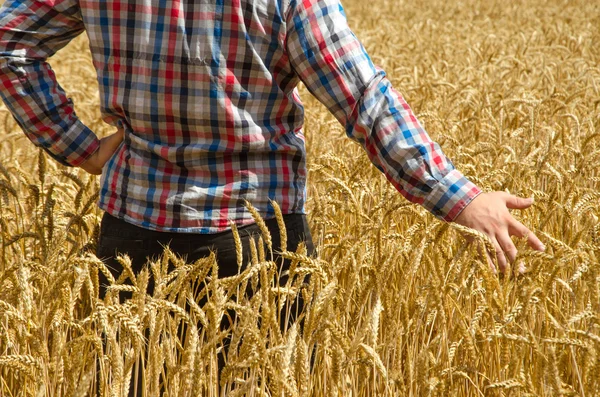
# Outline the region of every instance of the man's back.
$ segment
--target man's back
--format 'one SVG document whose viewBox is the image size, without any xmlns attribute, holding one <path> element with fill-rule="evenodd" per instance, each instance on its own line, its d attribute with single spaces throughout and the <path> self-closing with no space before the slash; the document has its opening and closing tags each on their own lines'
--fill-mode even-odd
<svg viewBox="0 0 600 397">
<path fill-rule="evenodd" d="M 306 179 L 304 138 L 302 134 L 303 108 L 294 87 L 301 80 L 344 126 L 349 137 L 361 144 L 372 162 L 407 199 L 424 206 L 441 219 L 453 220 L 480 191 L 447 161 L 438 145 L 429 138 L 400 94 L 394 90 L 382 69 L 377 69 L 348 26 L 340 0 L 269 0 L 177 2 L 94 1 L 56 0 L 47 2 L 7 0 L 0 11 L 0 77 L 5 89 L 0 94 L 30 138 L 63 163 L 76 166 L 86 162 L 101 145 L 93 132 L 79 121 L 45 60 L 76 35 L 87 30 L 100 83 L 102 111 L 105 121 L 124 129 L 124 141 L 103 166 L 99 206 L 111 215 L 146 229 L 177 232 L 212 233 L 227 230 L 232 220 L 240 227 L 255 221 L 242 203 L 248 199 L 267 219 L 273 215 L 269 200 L 277 200 L 284 214 L 304 212 Z"/>
<path fill-rule="evenodd" d="M 306 176 L 304 141 L 302 133 L 303 109 L 294 89 L 298 81 L 284 51 L 286 22 L 281 3 L 274 0 L 242 1 L 134 1 L 60 1 L 52 7 L 41 5 L 36 14 L 54 16 L 53 23 L 40 28 L 72 35 L 84 28 L 89 37 L 94 64 L 97 69 L 103 119 L 126 130 L 125 141 L 105 169 L 101 183 L 100 207 L 113 215 L 146 228 L 164 231 L 188 231 L 211 233 L 227 230 L 232 219 L 239 225 L 254 222 L 244 206 L 244 200 L 250 201 L 266 216 L 272 215 L 269 199 L 278 200 L 284 213 L 303 213 Z"/>
<path fill-rule="evenodd" d="M 300 131 L 303 114 L 299 98 L 292 92 L 297 82 L 284 52 L 285 20 L 277 1 L 228 1 L 223 4 L 210 1 L 158 2 L 85 0 L 80 2 L 81 12 L 88 36 L 101 90 L 102 112 L 108 122 L 125 124 L 126 140 L 104 174 L 101 207 L 111 213 L 143 227 L 174 231 L 186 229 L 203 232 L 217 232 L 228 228 L 230 218 L 242 224 L 251 222 L 242 203 L 248 200 L 263 211 L 269 208 L 268 199 L 279 200 L 285 213 L 303 211 L 305 177 L 304 140 Z"/>
</svg>

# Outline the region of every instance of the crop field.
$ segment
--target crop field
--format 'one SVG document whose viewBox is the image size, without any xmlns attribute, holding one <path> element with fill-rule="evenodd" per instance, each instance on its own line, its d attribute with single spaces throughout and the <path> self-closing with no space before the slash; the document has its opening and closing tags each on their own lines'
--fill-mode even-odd
<svg viewBox="0 0 600 397">
<path fill-rule="evenodd" d="M 306 135 L 309 159 L 309 219 L 318 254 L 308 258 L 302 248 L 282 254 L 293 262 L 288 283 L 282 287 L 269 282 L 279 269 L 259 240 L 250 266 L 237 277 L 217 280 L 213 256 L 188 265 L 168 251 L 138 275 L 126 270 L 113 284 L 106 299 L 98 300 L 98 274 L 107 268 L 93 255 L 101 212 L 95 206 L 99 179 L 81 170 L 59 166 L 27 140 L 3 105 L 0 110 L 0 396 L 126 396 L 132 375 L 144 377 L 144 396 L 347 396 L 600 396 L 600 2 L 587 0 L 423 0 L 344 0 L 350 24 L 375 61 L 382 68 L 456 167 L 486 191 L 503 190 L 536 200 L 530 209 L 512 213 L 545 242 L 546 252 L 534 252 L 516 238 L 524 274 L 495 275 L 480 252 L 486 241 L 471 231 L 438 221 L 423 209 L 406 201 L 369 162 L 361 148 L 346 137 L 343 127 L 302 87 L 306 110 Z M 98 91 L 85 36 L 78 38 L 49 61 L 84 122 L 102 136 L 113 131 L 100 119 Z M 281 331 L 279 317 L 286 315 L 287 302 L 301 294 L 307 304 L 301 319 Z M 217 358 L 226 340 L 230 340 L 222 373 L 218 375 Z M 235 326 L 220 328 L 221 320 L 235 313 Z M 152 295 L 145 293 L 150 277 L 157 285 Z M 119 294 L 131 292 L 134 298 L 119 304 Z M 252 297 L 240 293 L 249 286 L 255 288 Z"/>
</svg>

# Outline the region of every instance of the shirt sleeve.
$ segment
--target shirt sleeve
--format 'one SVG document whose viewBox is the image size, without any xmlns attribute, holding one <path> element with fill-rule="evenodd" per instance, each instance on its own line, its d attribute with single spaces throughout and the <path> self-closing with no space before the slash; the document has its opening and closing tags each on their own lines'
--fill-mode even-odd
<svg viewBox="0 0 600 397">
<path fill-rule="evenodd" d="M 450 160 L 446 158 L 438 144 L 432 141 L 400 94 L 393 88 L 384 71 L 376 67 L 359 41 L 348 26 L 343 7 L 338 0 L 291 0 L 286 16 L 287 24 L 286 48 L 292 67 L 309 90 L 345 127 L 348 136 L 363 146 L 373 164 L 381 170 L 398 191 L 410 201 L 422 205 L 437 217 L 447 221 L 453 221 L 460 213 L 481 191 L 459 171 L 455 169 Z"/>
<path fill-rule="evenodd" d="M 77 118 L 72 103 L 58 83 L 54 73 L 46 60 L 84 30 L 77 0 L 38 1 L 34 0 L 6 0 L 0 9 L 0 96 L 29 139 L 36 145 L 47 151 L 51 156 L 64 165 L 76 166 L 81 164 L 99 148 L 99 141 L 96 135 Z"/>
</svg>

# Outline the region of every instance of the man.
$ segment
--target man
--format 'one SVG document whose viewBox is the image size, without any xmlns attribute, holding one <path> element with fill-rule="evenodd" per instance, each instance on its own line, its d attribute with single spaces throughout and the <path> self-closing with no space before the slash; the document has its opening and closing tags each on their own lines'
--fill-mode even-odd
<svg viewBox="0 0 600 397">
<path fill-rule="evenodd" d="M 106 212 L 102 222 L 98 255 L 111 258 L 117 252 L 130 254 L 138 270 L 147 255 L 157 253 L 166 242 L 191 260 L 215 250 L 224 276 L 237 273 L 237 262 L 228 247 L 233 247 L 230 221 L 243 231 L 255 222 L 243 203 L 249 200 L 264 218 L 274 218 L 270 200 L 278 202 L 296 239 L 287 246 L 293 250 L 299 241 L 311 239 L 304 215 L 306 176 L 303 125 L 303 107 L 295 87 L 301 80 L 345 127 L 348 136 L 363 145 L 371 161 L 408 200 L 422 205 L 443 221 L 456 222 L 488 234 L 495 247 L 501 272 L 515 259 L 516 249 L 509 236 L 526 237 L 532 249 L 544 250 L 538 238 L 510 215 L 509 210 L 529 208 L 532 201 L 500 192 L 483 193 L 457 170 L 423 129 L 400 94 L 393 89 L 384 72 L 374 66 L 366 52 L 349 28 L 339 0 L 204 0 L 144 2 L 131 0 L 6 0 L 0 11 L 0 61 L 2 98 L 29 138 L 62 164 L 81 167 L 92 174 L 102 174 L 99 207 Z M 99 83 L 103 119 L 117 128 L 116 134 L 100 139 L 80 121 L 45 60 L 83 31 L 87 32 Z"/>
</svg>

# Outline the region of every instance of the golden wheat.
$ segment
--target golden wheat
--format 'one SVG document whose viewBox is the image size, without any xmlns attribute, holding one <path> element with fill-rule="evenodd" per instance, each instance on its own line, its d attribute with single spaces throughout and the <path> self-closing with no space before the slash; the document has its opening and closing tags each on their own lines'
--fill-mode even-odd
<svg viewBox="0 0 600 397">
<path fill-rule="evenodd" d="M 122 395 L 129 390 L 131 377 L 143 376 L 143 395 L 201 396 L 513 396 L 600 395 L 600 175 L 597 170 L 600 163 L 600 5 L 590 1 L 526 0 L 514 2 L 458 0 L 409 3 L 404 0 L 346 1 L 350 23 L 377 64 L 381 65 L 444 151 L 465 174 L 486 190 L 502 190 L 536 199 L 532 208 L 515 215 L 542 238 L 548 249 L 543 253 L 529 251 L 521 238 L 515 240 L 520 250 L 514 272 L 495 276 L 478 248 L 493 249 L 485 236 L 455 225 L 445 226 L 420 207 L 407 203 L 369 163 L 361 148 L 348 142 L 343 127 L 303 89 L 310 176 L 308 211 L 318 256 L 307 256 L 303 245 L 295 252 L 286 251 L 286 230 L 280 230 L 281 247 L 275 247 L 263 220 L 253 214 L 263 234 L 250 244 L 250 265 L 236 276 L 219 280 L 214 255 L 190 264 L 168 250 L 135 275 L 127 257 L 119 259 L 125 270 L 117 279 L 94 254 L 101 214 L 93 205 L 98 196 L 98 178 L 58 165 L 28 142 L 4 106 L 0 109 L 0 396 L 53 396 Z M 97 85 L 86 41 L 82 36 L 50 61 L 85 122 L 101 136 L 112 130 L 100 118 Z M 302 296 L 306 309 L 282 330 L 279 317 L 291 318 L 289 301 Z M 272 260 L 277 252 L 292 263 L 284 286 L 274 283 L 280 266 Z M 98 272 L 104 273 L 110 284 L 105 300 L 98 299 Z M 244 262 L 238 233 L 234 230 L 239 267 Z M 226 357 L 223 372 L 218 376 L 218 356 Z M 277 203 L 272 204 L 280 227 L 283 223 Z M 133 297 L 123 304 L 119 296 L 126 291 Z M 148 293 L 149 280 L 154 280 L 154 292 Z M 253 296 L 242 293 L 252 286 Z"/>
</svg>

